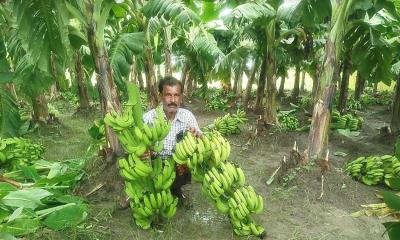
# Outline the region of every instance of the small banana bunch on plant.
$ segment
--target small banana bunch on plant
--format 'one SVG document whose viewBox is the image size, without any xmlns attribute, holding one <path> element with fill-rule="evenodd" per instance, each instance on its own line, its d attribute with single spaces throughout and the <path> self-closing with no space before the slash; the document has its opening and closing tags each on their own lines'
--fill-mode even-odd
<svg viewBox="0 0 400 240">
<path fill-rule="evenodd" d="M 209 128 L 214 129 L 218 131 L 223 135 L 228 135 L 240 133 L 240 125 L 244 124 L 247 120 L 246 115 L 244 111 L 239 109 L 240 110 L 237 110 L 236 114 L 227 114 L 222 117 L 220 117 L 216 118 L 214 122 Z"/>
<path fill-rule="evenodd" d="M 44 147 L 40 144 L 33 143 L 26 139 L 22 138 L 15 137 L 13 138 L 0 138 L 0 164 L 1 168 L 9 167 L 13 169 L 18 165 L 30 165 L 36 161 L 42 159 L 42 155 L 44 151 Z"/>
<path fill-rule="evenodd" d="M 188 133 L 181 142 L 176 145 L 173 159 L 179 164 L 187 164 L 192 174 L 194 180 L 202 184 L 202 190 L 213 202 L 218 210 L 222 213 L 228 215 L 232 224 L 235 234 L 242 236 L 254 235 L 259 236 L 264 234 L 265 229 L 261 226 L 256 224 L 250 215 L 253 213 L 261 213 L 263 206 L 263 200 L 261 196 L 257 194 L 251 186 L 245 187 L 245 176 L 243 170 L 239 167 L 227 161 L 230 154 L 230 144 L 218 131 L 214 131 L 203 134 L 200 138 L 194 138 L 192 134 Z"/>
<path fill-rule="evenodd" d="M 170 188 L 175 178 L 175 162 L 171 159 L 162 159 L 158 157 L 152 160 L 142 160 L 140 157 L 148 150 L 159 152 L 163 150 L 163 141 L 170 129 L 171 123 L 166 121 L 161 107 L 156 108 L 157 116 L 152 124 L 147 124 L 143 122 L 143 117 L 141 101 L 139 95 L 139 91 L 136 85 L 128 83 L 127 88 L 129 97 L 128 106 L 120 115 L 115 113 L 107 114 L 104 119 L 105 124 L 109 125 L 116 133 L 127 155 L 126 157 L 118 159 L 118 163 L 120 174 L 125 179 L 125 192 L 131 198 L 130 206 L 137 225 L 144 229 L 150 228 L 153 222 L 168 219 L 175 215 L 178 199 L 171 194 Z"/>
<path fill-rule="evenodd" d="M 400 162 L 395 156 L 387 155 L 382 156 L 374 156 L 360 157 L 351 162 L 347 164 L 345 171 L 347 174 L 357 179 L 362 181 L 365 185 L 375 185 L 384 182 L 387 186 L 392 187 L 391 179 L 398 178 L 400 179 Z"/>
</svg>

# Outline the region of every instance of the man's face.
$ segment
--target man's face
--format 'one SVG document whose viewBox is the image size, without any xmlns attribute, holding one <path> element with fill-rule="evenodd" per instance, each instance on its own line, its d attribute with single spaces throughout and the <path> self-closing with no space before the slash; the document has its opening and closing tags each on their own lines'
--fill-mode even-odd
<svg viewBox="0 0 400 240">
<path fill-rule="evenodd" d="M 182 97 L 180 85 L 174 85 L 172 86 L 166 85 L 163 86 L 163 91 L 161 95 L 163 106 L 165 113 L 176 113 L 176 112 L 181 105 L 182 101 Z"/>
</svg>

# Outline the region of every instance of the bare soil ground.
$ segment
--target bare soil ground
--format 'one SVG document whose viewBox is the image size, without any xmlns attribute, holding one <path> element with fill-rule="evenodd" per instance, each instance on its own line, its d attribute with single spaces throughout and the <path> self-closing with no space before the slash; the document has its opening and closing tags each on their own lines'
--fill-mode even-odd
<svg viewBox="0 0 400 240">
<path fill-rule="evenodd" d="M 267 230 L 267 239 L 317 240 L 358 239 L 370 240 L 389 239 L 383 235 L 385 230 L 380 220 L 374 217 L 366 217 L 352 218 L 350 214 L 361 209 L 359 205 L 379 202 L 374 193 L 385 188 L 382 186 L 370 187 L 355 181 L 343 173 L 344 164 L 358 156 L 369 155 L 392 154 L 394 140 L 379 134 L 379 128 L 390 121 L 390 112 L 383 107 L 369 107 L 362 115 L 366 121 L 359 137 L 351 138 L 347 137 L 331 131 L 329 147 L 332 154 L 330 158 L 331 168 L 327 175 L 325 186 L 325 194 L 321 201 L 317 199 L 320 194 L 320 173 L 317 165 L 300 168 L 293 176 L 293 180 L 283 185 L 275 183 L 269 186 L 265 183 L 277 167 L 282 156 L 289 153 L 294 141 L 298 143 L 301 151 L 306 147 L 308 132 L 291 132 L 263 131 L 249 146 L 245 144 L 252 133 L 251 129 L 257 117 L 249 112 L 249 124 L 245 126 L 241 134 L 228 137 L 233 149 L 229 161 L 237 163 L 244 169 L 248 184 L 252 185 L 264 198 L 265 211 L 255 217 Z M 192 199 L 194 206 L 190 209 L 179 208 L 176 215 L 171 221 L 155 229 L 144 231 L 137 228 L 129 210 L 118 210 L 117 205 L 122 189 L 122 182 L 117 175 L 116 166 L 108 166 L 104 160 L 94 157 L 88 165 L 88 180 L 76 190 L 83 195 L 100 184 L 105 185 L 87 198 L 91 210 L 88 221 L 78 228 L 62 232 L 49 232 L 45 230 L 35 236 L 36 239 L 242 239 L 234 235 L 227 217 L 218 212 L 200 189 L 200 184 L 194 183 L 186 186 L 184 190 Z M 45 144 L 48 158 L 59 158 L 66 159 L 85 154 L 90 142 L 86 132 L 96 116 L 80 117 L 71 115 L 61 117 L 62 124 L 55 133 L 40 134 L 39 138 Z M 186 106 L 194 112 L 201 127 L 208 125 L 217 117 L 226 113 L 205 111 L 203 102 L 195 100 Z M 335 156 L 337 152 L 347 153 L 347 156 Z"/>
</svg>

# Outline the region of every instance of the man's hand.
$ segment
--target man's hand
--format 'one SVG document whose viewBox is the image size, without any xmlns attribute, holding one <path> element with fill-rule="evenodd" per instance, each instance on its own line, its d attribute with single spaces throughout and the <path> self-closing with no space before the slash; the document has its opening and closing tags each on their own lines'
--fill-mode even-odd
<svg viewBox="0 0 400 240">
<path fill-rule="evenodd" d="M 150 160 L 152 155 L 151 151 L 149 150 L 148 150 L 144 152 L 140 157 L 141 160 Z"/>
<path fill-rule="evenodd" d="M 202 135 L 202 133 L 197 130 L 198 129 L 191 127 L 193 128 L 188 128 L 187 130 L 192 133 L 195 137 L 201 137 Z"/>
</svg>

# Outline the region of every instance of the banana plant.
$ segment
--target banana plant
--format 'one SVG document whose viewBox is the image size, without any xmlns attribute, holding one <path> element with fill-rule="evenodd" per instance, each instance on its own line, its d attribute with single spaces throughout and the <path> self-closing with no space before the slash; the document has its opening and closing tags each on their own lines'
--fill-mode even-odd
<svg viewBox="0 0 400 240">
<path fill-rule="evenodd" d="M 341 112 L 345 110 L 348 92 L 348 79 L 353 69 L 358 71 L 358 73 L 362 79 L 366 79 L 370 82 L 375 83 L 382 82 L 387 85 L 391 84 L 393 77 L 391 70 L 393 58 L 393 51 L 396 46 L 396 42 L 390 39 L 390 35 L 398 35 L 391 33 L 394 29 L 398 28 L 398 22 L 395 17 L 385 9 L 382 9 L 370 16 L 367 12 L 364 18 L 351 25 L 345 36 L 345 44 L 343 52 L 342 69 L 342 82 L 340 85 L 340 92 L 338 106 L 338 110 Z"/>
<path fill-rule="evenodd" d="M 233 9 L 227 20 L 231 25 L 238 23 L 256 34 L 252 34 L 260 49 L 259 55 L 262 56 L 262 61 L 258 86 L 255 110 L 260 113 L 263 108 L 263 119 L 266 125 L 277 125 L 278 123 L 276 108 L 276 52 L 283 39 L 295 35 L 303 35 L 304 33 L 301 28 L 285 29 L 280 24 L 289 18 L 286 16 L 293 15 L 299 16 L 303 19 L 306 13 L 312 22 L 319 21 L 326 15 L 326 11 L 317 11 L 323 9 L 328 1 L 303 0 L 295 2 L 271 1 L 250 2 L 239 5 Z M 265 106 L 262 106 L 265 84 L 267 92 L 267 98 Z"/>
<path fill-rule="evenodd" d="M 373 14 L 380 11 L 383 7 L 387 10 L 393 7 L 393 3 L 389 1 L 384 1 L 377 3 L 374 1 L 364 1 L 360 2 L 352 0 L 345 0 L 343 1 L 336 1 L 332 2 L 332 13 L 328 37 L 326 41 L 323 66 L 324 69 L 321 74 L 319 87 L 316 92 L 316 101 L 314 108 L 310 132 L 308 149 L 309 155 L 312 159 L 321 159 L 325 154 L 328 142 L 328 136 L 332 99 L 335 88 L 335 81 L 338 77 L 338 65 L 343 56 L 343 48 L 346 31 L 358 23 L 365 17 L 365 13 Z"/>
<path fill-rule="evenodd" d="M 14 13 L 10 16 L 9 21 L 13 24 L 9 29 L 9 36 L 7 40 L 12 58 L 14 62 L 13 67 L 15 73 L 13 81 L 19 88 L 23 94 L 31 99 L 34 111 L 33 116 L 34 121 L 41 119 L 48 119 L 48 114 L 47 105 L 42 94 L 47 87 L 55 81 L 65 67 L 69 54 L 69 43 L 65 31 L 68 21 L 65 10 L 62 6 L 62 2 L 52 2 L 36 0 L 34 1 L 14 1 L 4 6 Z"/>
<path fill-rule="evenodd" d="M 114 112 L 121 112 L 121 107 L 118 92 L 114 82 L 111 68 L 109 55 L 107 49 L 105 35 L 107 20 L 109 18 L 111 9 L 115 3 L 111 0 L 99 1 L 86 0 L 84 1 L 65 1 L 65 5 L 72 17 L 78 21 L 83 26 L 95 67 L 95 71 L 97 75 L 98 85 L 100 94 L 101 108 L 103 114 Z M 112 153 L 118 155 L 122 154 L 122 149 L 115 134 L 111 128 L 107 126 L 106 131 L 107 140 Z"/>
<path fill-rule="evenodd" d="M 14 74 L 10 65 L 11 59 L 6 56 L 9 55 L 6 46 L 6 38 L 8 37 L 6 31 L 0 33 L 0 137 L 10 137 L 19 136 L 19 131 L 22 124 L 17 103 L 17 97 L 15 91 L 14 85 L 12 82 L 13 76 Z M 3 29 L 9 29 L 10 25 L 10 14 L 11 12 L 0 4 L 0 27 Z"/>
</svg>

